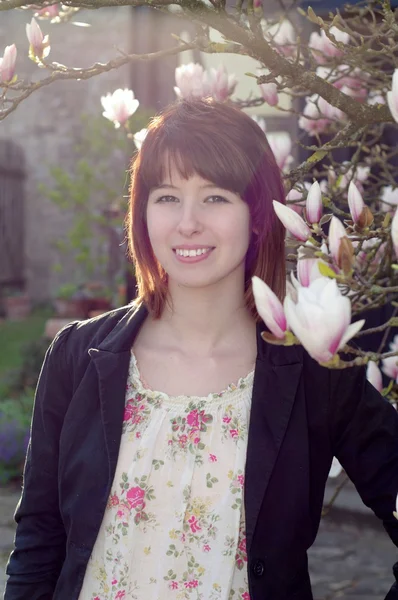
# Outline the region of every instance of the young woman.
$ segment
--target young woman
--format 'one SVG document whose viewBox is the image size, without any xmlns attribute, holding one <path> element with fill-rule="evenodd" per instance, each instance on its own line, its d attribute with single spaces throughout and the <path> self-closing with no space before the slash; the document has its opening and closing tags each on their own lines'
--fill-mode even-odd
<svg viewBox="0 0 398 600">
<path fill-rule="evenodd" d="M 38 386 L 21 500 L 16 511 L 17 530 L 15 548 L 9 560 L 5 600 L 186 600 L 311 600 L 306 551 L 316 538 L 326 481 L 333 456 L 338 457 L 367 505 L 381 518 L 394 543 L 398 544 L 398 524 L 393 515 L 398 487 L 398 415 L 366 380 L 363 369 L 334 371 L 318 366 L 301 348 L 270 346 L 261 339 L 262 324 L 256 313 L 251 288 L 251 276 L 261 276 L 282 299 L 285 285 L 284 232 L 272 209 L 272 199 L 285 202 L 279 172 L 263 132 L 250 117 L 228 105 L 207 101 L 184 101 L 168 108 L 151 123 L 146 139 L 133 164 L 129 221 L 129 240 L 138 283 L 138 302 L 95 319 L 73 323 L 61 331 L 48 351 Z M 388 598 L 398 598 L 393 586 Z"/>
</svg>

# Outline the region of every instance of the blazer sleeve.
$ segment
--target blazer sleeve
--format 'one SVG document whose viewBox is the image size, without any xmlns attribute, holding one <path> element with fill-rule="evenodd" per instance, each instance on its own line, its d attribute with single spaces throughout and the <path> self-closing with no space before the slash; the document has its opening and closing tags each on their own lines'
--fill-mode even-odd
<svg viewBox="0 0 398 600">
<path fill-rule="evenodd" d="M 398 414 L 394 407 L 367 381 L 365 367 L 355 367 L 341 370 L 330 371 L 329 425 L 333 452 L 354 484 L 364 504 L 369 507 L 382 522 L 393 543 L 398 547 L 398 520 L 392 515 L 396 508 L 396 499 L 398 491 Z M 395 583 L 387 598 L 391 600 L 398 600 L 398 587 Z M 394 575 L 398 576 L 398 562 L 394 566 Z"/>
<path fill-rule="evenodd" d="M 59 509 L 58 486 L 58 453 L 60 434 L 64 417 L 72 394 L 72 370 L 67 358 L 66 345 L 75 323 L 71 323 L 58 334 L 48 349 L 40 374 L 35 396 L 30 438 L 24 470 L 22 494 L 14 516 L 17 525 L 15 541 L 15 547 L 10 556 L 6 571 L 8 578 L 5 589 L 4 600 L 51 600 L 65 556 L 66 537 Z"/>
</svg>

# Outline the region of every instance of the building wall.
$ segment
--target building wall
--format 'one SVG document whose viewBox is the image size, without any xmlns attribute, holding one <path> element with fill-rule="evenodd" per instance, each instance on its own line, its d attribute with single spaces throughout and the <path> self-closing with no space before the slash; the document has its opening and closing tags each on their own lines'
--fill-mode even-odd
<svg viewBox="0 0 398 600">
<path fill-rule="evenodd" d="M 21 241 L 25 246 L 27 289 L 35 301 L 42 301 L 51 297 L 60 281 L 67 280 L 73 273 L 74 265 L 66 259 L 62 275 L 57 275 L 52 268 L 59 258 L 53 247 L 53 242 L 62 235 L 70 224 L 70 216 L 59 209 L 38 190 L 40 184 L 51 185 L 49 167 L 56 164 L 70 170 L 75 160 L 74 148 L 81 124 L 81 114 L 101 114 L 100 96 L 119 87 L 129 87 L 129 67 L 124 67 L 85 81 L 55 82 L 35 92 L 0 123 L 0 139 L 11 138 L 23 147 L 26 158 L 27 178 L 25 188 L 25 237 Z M 50 25 L 47 21 L 40 21 L 43 32 L 51 35 L 51 59 L 70 66 L 88 67 L 96 62 L 106 62 L 116 54 L 116 47 L 129 50 L 132 15 L 127 7 L 115 9 L 103 9 L 96 11 L 85 11 L 79 19 L 91 23 L 92 27 L 78 27 L 71 24 Z M 25 24 L 31 19 L 32 11 L 13 10 L 1 12 L 0 29 L 0 53 L 7 44 L 16 43 L 18 51 L 17 70 L 20 79 L 34 81 L 47 74 L 28 59 L 28 44 L 25 32 Z"/>
</svg>

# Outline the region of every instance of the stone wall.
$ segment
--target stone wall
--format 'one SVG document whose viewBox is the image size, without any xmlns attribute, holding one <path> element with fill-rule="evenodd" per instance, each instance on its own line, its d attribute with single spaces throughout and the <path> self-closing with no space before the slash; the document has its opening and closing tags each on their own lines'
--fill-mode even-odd
<svg viewBox="0 0 398 600">
<path fill-rule="evenodd" d="M 81 124 L 81 114 L 101 114 L 100 96 L 119 87 L 129 87 L 130 72 L 128 66 L 85 81 L 56 82 L 35 92 L 4 120 L 0 122 L 0 139 L 11 138 L 20 144 L 25 152 L 28 176 L 26 181 L 24 218 L 25 226 L 24 244 L 25 248 L 27 289 L 35 301 L 42 301 L 51 297 L 59 283 L 68 279 L 73 272 L 74 265 L 66 260 L 62 274 L 57 276 L 52 267 L 58 258 L 53 248 L 53 241 L 63 235 L 70 222 L 70 216 L 59 209 L 39 192 L 39 184 L 51 185 L 49 167 L 56 164 L 70 170 L 75 159 L 74 148 Z M 92 27 L 78 27 L 71 24 L 52 25 L 41 20 L 42 32 L 51 34 L 51 59 L 72 66 L 87 67 L 96 62 L 106 62 L 117 54 L 117 47 L 128 52 L 131 41 L 132 11 L 128 7 L 84 11 L 79 19 L 91 23 Z M 20 79 L 34 80 L 45 75 L 28 57 L 28 44 L 25 32 L 25 24 L 31 19 L 32 11 L 13 10 L 0 13 L 0 53 L 9 44 L 16 43 L 18 51 L 17 70 Z"/>
</svg>

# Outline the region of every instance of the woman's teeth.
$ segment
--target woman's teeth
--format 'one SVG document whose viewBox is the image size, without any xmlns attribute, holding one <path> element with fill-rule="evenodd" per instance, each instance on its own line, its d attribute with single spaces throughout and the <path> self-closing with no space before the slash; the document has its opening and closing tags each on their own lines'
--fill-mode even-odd
<svg viewBox="0 0 398 600">
<path fill-rule="evenodd" d="M 175 250 L 178 255 L 186 257 L 193 257 L 198 256 L 202 254 L 204 254 L 210 251 L 212 249 L 210 248 L 200 248 L 202 249 L 193 250 L 181 249 L 177 249 Z"/>
</svg>

